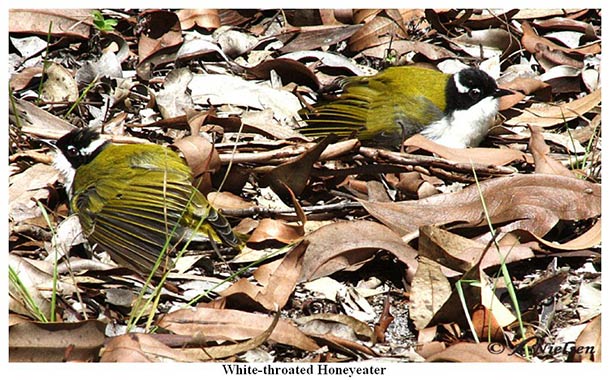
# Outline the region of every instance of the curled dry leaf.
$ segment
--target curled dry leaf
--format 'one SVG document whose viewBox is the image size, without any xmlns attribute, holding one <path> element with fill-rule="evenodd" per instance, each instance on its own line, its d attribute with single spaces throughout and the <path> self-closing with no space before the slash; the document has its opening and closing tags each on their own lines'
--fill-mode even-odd
<svg viewBox="0 0 610 380">
<path fill-rule="evenodd" d="M 579 348 L 591 347 L 594 349 L 587 352 L 576 352 L 574 356 L 573 360 L 577 362 L 592 362 L 601 363 L 602 337 L 601 328 L 602 330 L 601 314 L 590 321 L 588 323 L 576 340 L 574 347 Z"/>
<path fill-rule="evenodd" d="M 93 24 L 93 18 L 89 9 L 11 9 L 9 12 L 9 20 L 8 25 L 10 33 L 32 33 L 44 36 L 46 37 L 49 33 L 53 36 L 70 37 L 75 37 L 85 39 L 90 37 Z"/>
<path fill-rule="evenodd" d="M 423 330 L 429 323 L 435 314 L 447 300 L 452 292 L 450 283 L 441 271 L 441 266 L 434 261 L 425 257 L 420 257 L 418 266 L 411 284 L 411 292 L 409 308 L 409 315 L 413 322 L 417 330 Z"/>
<path fill-rule="evenodd" d="M 330 334 L 348 339 L 344 334 L 344 328 L 336 326 L 345 326 L 350 328 L 350 332 L 354 334 L 354 338 L 375 342 L 375 335 L 373 330 L 368 324 L 348 315 L 340 314 L 319 313 L 298 318 L 294 321 L 300 325 L 299 329 L 311 335 Z"/>
<path fill-rule="evenodd" d="M 560 250 L 575 251 L 587 249 L 600 245 L 602 237 L 601 222 L 600 218 L 593 226 L 584 233 L 569 241 L 561 243 L 552 242 L 535 235 L 530 234 L 528 231 L 519 231 L 521 235 L 526 234 L 530 240 L 534 239 L 548 247 Z"/>
<path fill-rule="evenodd" d="M 412 270 L 418 266 L 415 259 L 417 252 L 403 241 L 395 232 L 378 223 L 363 220 L 351 222 L 339 222 L 323 226 L 304 238 L 311 243 L 304 256 L 302 270 L 299 282 L 309 281 L 332 274 L 338 271 L 353 268 L 357 268 L 372 258 L 378 250 L 383 249 L 395 255 L 397 259 L 408 265 Z"/>
<path fill-rule="evenodd" d="M 181 116 L 185 114 L 189 111 L 194 108 L 193 100 L 187 92 L 187 88 L 193 76 L 189 68 L 179 68 L 171 71 L 166 77 L 162 88 L 155 96 L 155 100 L 158 106 L 162 116 L 166 119 Z"/>
<path fill-rule="evenodd" d="M 88 320 L 88 321 L 68 323 L 37 323 L 29 322 L 16 324 L 9 327 L 9 362 L 55 362 L 70 361 L 89 362 L 97 360 L 100 349 L 104 343 L 105 338 L 104 331 L 106 325 L 102 322 L 97 320 Z"/>
<path fill-rule="evenodd" d="M 121 362 L 125 363 L 144 362 L 192 362 L 197 359 L 192 357 L 182 350 L 174 350 L 157 340 L 154 335 L 137 333 L 139 334 L 126 334 L 111 338 L 105 345 L 102 351 L 100 361 L 103 362 Z"/>
<path fill-rule="evenodd" d="M 331 134 L 322 139 L 322 140 L 302 154 L 274 168 L 259 180 L 261 187 L 269 186 L 285 203 L 292 203 L 293 194 L 298 196 L 303 192 L 309 179 L 313 166 L 327 147 L 338 140 L 337 136 Z"/>
<path fill-rule="evenodd" d="M 492 342 L 504 342 L 504 334 L 503 330 L 496 320 L 493 314 L 490 310 L 483 306 L 478 306 L 472 314 L 472 321 L 476 335 L 476 336 L 489 338 Z"/>
<path fill-rule="evenodd" d="M 461 272 L 465 272 L 477 264 L 483 269 L 503 263 L 509 263 L 528 259 L 534 256 L 531 248 L 526 246 L 517 244 L 505 245 L 499 245 L 500 251 L 495 248 L 484 244 L 458 235 L 434 226 L 422 226 L 420 230 L 418 247 L 420 256 L 426 257 L 435 261 L 454 271 Z"/>
<path fill-rule="evenodd" d="M 526 154 L 517 150 L 511 149 L 471 148 L 464 149 L 447 147 L 430 140 L 421 135 L 417 134 L 405 140 L 404 145 L 415 147 L 434 153 L 441 157 L 455 162 L 466 163 L 474 163 L 484 165 L 492 165 L 496 166 L 505 165 L 512 162 L 531 162 L 531 158 Z"/>
<path fill-rule="evenodd" d="M 180 22 L 176 14 L 172 12 L 155 10 L 153 11 L 145 11 L 140 16 L 147 32 L 140 35 L 138 42 L 138 54 L 139 62 L 136 68 L 138 76 L 144 80 L 148 80 L 151 76 L 154 68 L 166 63 L 174 61 L 175 57 L 167 53 L 176 52 L 183 41 L 182 31 L 180 27 Z"/>
<path fill-rule="evenodd" d="M 207 198 L 210 204 L 217 209 L 228 210 L 241 210 L 250 208 L 256 206 L 254 202 L 245 200 L 239 196 L 231 193 L 225 192 L 211 192 L 207 194 Z"/>
<path fill-rule="evenodd" d="M 300 51 L 315 49 L 336 44 L 349 38 L 357 31 L 362 28 L 362 25 L 354 25 L 334 26 L 323 26 L 307 27 L 294 30 L 290 30 L 276 37 L 285 44 L 279 51 L 283 53 L 298 52 Z"/>
<path fill-rule="evenodd" d="M 433 316 L 432 320 L 428 323 L 428 327 L 443 323 L 456 323 L 463 327 L 469 326 L 465 314 L 472 315 L 476 308 L 482 305 L 492 312 L 495 319 L 498 325 L 504 327 L 514 322 L 516 318 L 504 305 L 496 296 L 496 284 L 492 283 L 488 276 L 481 269 L 479 265 L 476 265 L 465 273 L 456 283 L 445 303 L 440 308 Z M 459 293 L 457 288 L 461 288 Z"/>
<path fill-rule="evenodd" d="M 37 204 L 37 200 L 46 201 L 49 196 L 49 191 L 48 186 L 53 184 L 59 179 L 59 175 L 58 171 L 46 164 L 38 163 L 29 168 L 23 172 L 9 177 L 8 200 L 8 205 L 10 220 L 14 223 L 20 222 L 41 216 L 42 214 Z"/>
<path fill-rule="evenodd" d="M 521 24 L 523 31 L 523 35 L 521 41 L 526 50 L 531 53 L 537 53 L 541 51 L 541 49 L 556 50 L 567 54 L 592 55 L 601 53 L 601 45 L 599 42 L 573 49 L 567 48 L 554 43 L 546 38 L 539 36 L 527 21 L 525 21 Z"/>
<path fill-rule="evenodd" d="M 581 180 L 551 175 L 536 174 L 528 175 L 517 174 L 513 176 L 492 179 L 480 182 L 480 192 L 475 184 L 455 193 L 437 195 L 416 201 L 408 201 L 392 203 L 360 201 L 370 214 L 401 235 L 413 233 L 421 226 L 446 224 L 456 222 L 462 222 L 467 226 L 478 226 L 487 224 L 481 203 L 481 196 L 485 201 L 491 222 L 496 223 L 513 222 L 505 226 L 503 230 L 525 229 L 538 236 L 543 236 L 560 220 L 581 220 L 601 216 L 601 185 L 595 184 Z"/>
<path fill-rule="evenodd" d="M 384 44 L 394 39 L 407 39 L 407 33 L 402 23 L 402 17 L 398 11 L 394 9 L 379 11 L 372 11 L 375 15 L 365 23 L 363 27 L 351 36 L 348 42 L 348 49 L 354 52 L 359 52 L 368 48 Z M 371 10 L 365 10 L 363 9 L 356 12 L 354 16 L 355 21 L 359 21 L 371 16 Z"/>
<path fill-rule="evenodd" d="M 190 135 L 175 141 L 172 145 L 178 149 L 192 171 L 194 176 L 197 177 L 202 174 L 215 172 L 220 168 L 221 162 L 218 153 L 211 142 L 207 139 L 198 135 Z"/>
<path fill-rule="evenodd" d="M 534 158 L 535 172 L 541 174 L 552 174 L 575 178 L 575 174 L 568 169 L 559 162 L 549 156 L 550 150 L 549 146 L 545 142 L 541 127 L 537 126 L 530 126 L 531 136 L 529 146 Z"/>
<path fill-rule="evenodd" d="M 583 97 L 570 102 L 557 105 L 551 104 L 545 104 L 537 103 L 526 109 L 519 115 L 504 122 L 508 126 L 526 125 L 534 125 L 542 127 L 549 127 L 565 123 L 581 116 L 591 111 L 601 103 L 601 89 L 598 89 L 593 92 Z"/>
<path fill-rule="evenodd" d="M 223 341 L 227 340 L 231 341 L 248 339 L 260 334 L 271 324 L 273 317 L 257 313 L 250 313 L 238 310 L 224 309 L 198 308 L 193 310 L 183 309 L 169 313 L 161 318 L 158 325 L 176 334 L 194 336 L 209 337 L 209 340 Z M 314 351 L 320 348 L 313 340 L 302 333 L 291 323 L 281 318 L 278 322 L 269 339 L 278 343 L 284 344 L 308 351 Z"/>
<path fill-rule="evenodd" d="M 267 80 L 271 78 L 271 72 L 274 71 L 281 77 L 284 84 L 290 83 L 294 83 L 307 86 L 316 91 L 320 86 L 318 79 L 308 67 L 302 63 L 292 59 L 284 58 L 273 59 L 267 60 L 251 68 L 247 68 L 246 72 L 254 76 L 259 79 Z"/>
<path fill-rule="evenodd" d="M 288 244 L 292 243 L 302 238 L 304 233 L 302 225 L 290 224 L 282 220 L 265 218 L 266 219 L 262 219 L 247 241 L 250 243 L 261 243 L 266 241 L 273 240 Z"/>
<path fill-rule="evenodd" d="M 196 25 L 205 29 L 211 30 L 219 28 L 221 25 L 218 9 L 182 9 L 177 12 L 177 15 L 183 30 L 187 30 Z"/>
<path fill-rule="evenodd" d="M 441 46 L 433 45 L 435 44 L 420 41 L 402 40 L 392 41 L 391 48 L 399 57 L 411 52 L 419 53 L 423 55 L 431 61 L 437 61 L 445 59 L 454 59 L 458 56 L 453 52 Z M 373 46 L 366 49 L 361 52 L 363 55 L 385 59 L 388 53 L 386 44 L 383 45 Z"/>
<path fill-rule="evenodd" d="M 528 362 L 517 355 L 514 355 L 511 349 L 500 344 L 478 343 L 468 343 L 462 342 L 450 346 L 446 349 L 438 353 L 431 355 L 425 359 L 429 362 L 498 362 L 523 363 Z"/>
<path fill-rule="evenodd" d="M 257 269 L 254 275 L 260 285 L 254 284 L 244 277 L 239 280 L 220 294 L 234 303 L 238 303 L 241 301 L 247 305 L 251 305 L 253 301 L 267 310 L 274 310 L 278 307 L 282 308 L 286 304 L 296 285 L 297 280 L 301 272 L 302 264 L 302 256 L 308 244 L 302 243 L 293 248 L 278 264 L 274 262 L 269 263 L 262 266 Z"/>
</svg>

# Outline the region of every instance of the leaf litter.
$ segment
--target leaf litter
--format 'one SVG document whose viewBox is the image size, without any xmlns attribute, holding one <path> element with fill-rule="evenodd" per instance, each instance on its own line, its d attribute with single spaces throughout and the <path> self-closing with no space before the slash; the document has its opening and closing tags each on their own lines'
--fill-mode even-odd
<svg viewBox="0 0 610 380">
<path fill-rule="evenodd" d="M 599 355 L 493 354 L 483 340 L 488 337 L 514 351 L 535 332 L 515 326 L 517 318 L 547 330 L 546 343 L 566 335 L 600 351 L 601 217 L 601 10 L 595 9 L 562 10 L 534 9 L 505 11 L 458 9 L 285 10 L 102 10 L 97 19 L 88 10 L 29 10 L 9 11 L 11 102 L 9 106 L 10 167 L 9 186 L 10 265 L 18 273 L 11 287 L 9 345 L 10 361 L 247 361 L 263 350 L 272 361 L 351 361 L 392 356 L 403 361 L 600 361 Z M 104 253 L 93 253 L 68 223 L 58 228 L 69 212 L 61 180 L 51 166 L 52 154 L 39 139 L 57 139 L 72 128 L 102 124 L 106 136 L 116 143 L 170 143 L 179 150 L 198 177 L 199 187 L 248 241 L 241 254 L 211 247 L 190 247 L 154 303 L 148 305 L 155 330 L 141 318 L 130 333 L 104 340 L 103 328 L 125 331 L 141 289 L 145 299 L 154 300 L 152 285 L 136 274 L 115 266 Z M 390 63 L 401 65 L 417 62 L 444 69 L 459 64 L 480 65 L 516 94 L 502 99 L 500 117 L 481 148 L 449 149 L 415 135 L 405 143 L 405 152 L 366 146 L 354 139 L 311 141 L 293 129 L 310 98 L 342 76 L 373 74 Z M 27 299 L 36 303 L 44 315 L 60 322 L 52 325 L 40 324 Z M 54 256 L 61 257 L 58 283 L 53 281 Z M 27 50 L 22 38 L 32 38 L 37 48 Z M 105 22 L 115 30 L 104 31 L 92 26 Z M 53 286 L 61 302 L 51 308 Z M 329 289 L 309 285 L 321 280 Z M 362 283 L 377 284 L 365 292 Z"/>
</svg>

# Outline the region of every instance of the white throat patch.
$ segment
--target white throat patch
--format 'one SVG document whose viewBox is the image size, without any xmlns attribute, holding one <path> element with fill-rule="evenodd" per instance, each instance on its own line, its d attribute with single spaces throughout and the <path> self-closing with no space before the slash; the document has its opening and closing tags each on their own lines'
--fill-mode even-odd
<svg viewBox="0 0 610 380">
<path fill-rule="evenodd" d="M 457 148 L 461 148 L 477 146 L 485 137 L 498 111 L 499 99 L 490 96 L 480 100 L 480 101 L 468 109 L 464 110 L 457 110 L 425 128 L 420 133 L 426 137 L 440 144 L 450 147 Z"/>
<path fill-rule="evenodd" d="M 60 172 L 63 177 L 65 187 L 70 198 L 72 195 L 72 186 L 74 179 L 75 174 L 75 170 L 67 159 L 60 151 L 55 151 L 55 157 L 53 162 L 53 166 Z"/>
</svg>

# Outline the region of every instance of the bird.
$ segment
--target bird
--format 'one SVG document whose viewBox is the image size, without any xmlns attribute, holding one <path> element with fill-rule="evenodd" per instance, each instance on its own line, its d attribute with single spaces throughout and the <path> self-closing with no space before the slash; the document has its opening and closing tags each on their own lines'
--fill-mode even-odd
<svg viewBox="0 0 610 380">
<path fill-rule="evenodd" d="M 211 206 L 205 196 L 192 185 L 193 178 L 190 170 L 183 159 L 170 148 L 155 144 L 115 144 L 103 138 L 95 129 L 87 127 L 71 131 L 59 138 L 55 144 L 56 152 L 53 164 L 62 174 L 68 194 L 71 212 L 78 216 L 84 234 L 89 243 L 99 250 L 106 251 L 114 261 L 143 275 L 150 274 L 160 254 L 171 251 L 173 247 L 190 239 L 199 241 L 210 239 L 239 249 L 243 244 L 233 231 L 227 219 Z M 159 276 L 167 267 L 163 265 L 157 269 L 155 276 Z"/>
<path fill-rule="evenodd" d="M 337 83 L 340 90 L 336 99 L 320 101 L 300 111 L 303 123 L 297 131 L 308 137 L 319 137 L 332 133 L 342 137 L 355 136 L 366 144 L 399 147 L 405 139 L 418 133 L 440 144 L 454 148 L 477 147 L 485 137 L 498 111 L 500 97 L 513 93 L 509 90 L 498 88 L 496 81 L 485 72 L 476 68 L 467 67 L 453 74 L 446 74 L 433 69 L 416 66 L 397 66 L 388 68 L 372 76 L 345 77 Z"/>
</svg>

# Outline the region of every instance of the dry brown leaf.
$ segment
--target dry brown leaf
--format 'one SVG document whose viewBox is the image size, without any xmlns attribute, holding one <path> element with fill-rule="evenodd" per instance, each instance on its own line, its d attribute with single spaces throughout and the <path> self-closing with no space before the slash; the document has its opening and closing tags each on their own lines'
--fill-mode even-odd
<svg viewBox="0 0 610 380">
<path fill-rule="evenodd" d="M 274 168 L 263 176 L 259 182 L 261 187 L 269 186 L 285 203 L 292 203 L 293 195 L 300 195 L 305 188 L 310 177 L 313 166 L 318 160 L 322 152 L 331 144 L 337 141 L 338 137 L 332 134 L 325 137 L 313 147 L 309 149 L 304 153 Z"/>
<path fill-rule="evenodd" d="M 429 362 L 499 362 L 522 363 L 526 363 L 526 360 L 514 354 L 511 349 L 498 343 L 470 343 L 462 342 L 451 346 L 443 351 L 432 355 L 425 359 Z"/>
<path fill-rule="evenodd" d="M 602 237 L 601 220 L 600 218 L 596 223 L 596 224 L 581 235 L 567 242 L 561 243 L 552 242 L 544 239 L 543 238 L 532 234 L 526 231 L 520 231 L 524 233 L 532 237 L 544 245 L 555 249 L 573 251 L 587 249 L 600 245 Z"/>
<path fill-rule="evenodd" d="M 310 50 L 339 43 L 344 40 L 349 38 L 364 25 L 343 25 L 341 26 L 327 25 L 322 26 L 306 27 L 298 28 L 295 30 L 290 30 L 275 37 L 287 44 L 280 49 L 281 53 L 299 52 L 305 50 Z"/>
<path fill-rule="evenodd" d="M 485 165 L 491 165 L 498 166 L 505 165 L 512 162 L 531 162 L 530 156 L 517 150 L 509 149 L 479 148 L 470 148 L 464 149 L 454 148 L 450 148 L 430 140 L 421 135 L 417 134 L 405 140 L 404 145 L 415 147 L 434 153 L 443 158 L 449 160 L 462 163 L 475 163 Z"/>
<path fill-rule="evenodd" d="M 229 210 L 241 210 L 250 208 L 256 206 L 255 202 L 245 200 L 241 197 L 232 193 L 226 192 L 211 192 L 207 194 L 208 202 L 216 209 Z"/>
<path fill-rule="evenodd" d="M 577 362 L 589 362 L 602 363 L 602 328 L 601 313 L 586 324 L 586 326 L 578 337 L 574 345 L 574 349 L 580 349 L 584 350 L 589 347 L 593 348 L 593 352 L 576 352 L 574 356 L 573 360 Z"/>
<path fill-rule="evenodd" d="M 526 95 L 530 95 L 541 91 L 549 89 L 550 85 L 547 83 L 538 79 L 526 77 L 518 77 L 510 81 L 502 83 L 502 88 L 509 89 L 514 91 L 518 91 Z M 501 98 L 504 99 L 506 96 Z"/>
<path fill-rule="evenodd" d="M 38 163 L 29 168 L 23 172 L 9 177 L 8 200 L 8 208 L 11 222 L 15 223 L 38 217 L 42 215 L 41 211 L 36 201 L 42 201 L 44 204 L 49 197 L 49 185 L 53 185 L 59 178 L 59 173 L 53 168 L 46 164 Z"/>
<path fill-rule="evenodd" d="M 429 323 L 437 312 L 447 300 L 450 296 L 452 291 L 450 283 L 441 271 L 441 266 L 434 261 L 425 257 L 420 257 L 416 273 L 411 283 L 411 294 L 409 308 L 409 316 L 412 320 L 417 330 L 423 330 Z"/>
<path fill-rule="evenodd" d="M 198 359 L 188 355 L 184 350 L 174 350 L 157 340 L 154 335 L 137 333 L 138 334 L 127 334 L 111 338 L 104 347 L 101 356 L 101 362 L 121 362 L 125 363 L 144 362 L 192 362 Z M 203 351 L 198 349 L 200 353 Z"/>
<path fill-rule="evenodd" d="M 24 69 L 19 72 L 11 74 L 10 83 L 9 81 L 11 91 L 20 91 L 27 87 L 33 79 L 33 78 L 37 76 L 41 76 L 43 72 L 43 66 L 35 66 L 33 67 L 29 67 Z"/>
<path fill-rule="evenodd" d="M 472 314 L 472 322 L 477 336 L 481 337 L 487 340 L 490 340 L 494 342 L 504 342 L 504 334 L 503 330 L 496 320 L 493 314 L 490 310 L 483 306 L 478 306 Z"/>
<path fill-rule="evenodd" d="M 93 18 L 89 9 L 9 9 L 9 20 L 8 24 L 10 33 L 32 33 L 44 36 L 46 37 L 49 33 L 54 36 L 77 37 L 77 38 L 88 39 L 90 36 L 93 24 Z"/>
<path fill-rule="evenodd" d="M 231 341 L 247 339 L 261 334 L 271 323 L 273 319 L 271 316 L 255 313 L 250 313 L 239 310 L 199 308 L 193 310 L 181 309 L 163 316 L 158 325 L 176 334 L 194 336 L 210 337 L 210 340 L 227 340 Z M 308 351 L 314 351 L 320 348 L 313 340 L 302 333 L 287 320 L 280 319 L 276 327 L 268 338 L 278 343 L 284 344 Z"/>
<path fill-rule="evenodd" d="M 424 256 L 437 262 L 457 272 L 465 272 L 478 263 L 482 269 L 497 265 L 503 262 L 508 263 L 529 259 L 534 256 L 532 251 L 529 247 L 517 244 L 511 245 L 499 245 L 500 252 L 493 246 L 489 246 L 444 230 L 434 226 L 422 226 L 420 230 L 418 247 L 420 256 Z"/>
<path fill-rule="evenodd" d="M 471 315 L 477 307 L 484 306 L 493 313 L 494 318 L 499 326 L 505 327 L 514 322 L 516 318 L 512 313 L 496 296 L 496 285 L 491 283 L 490 279 L 481 269 L 479 265 L 475 265 L 458 280 L 450 296 L 430 321 L 428 326 L 433 326 L 442 323 L 456 323 L 460 326 L 467 327 L 467 321 L 465 313 Z M 456 290 L 460 286 L 462 294 Z M 465 299 L 465 305 L 462 303 Z"/>
<path fill-rule="evenodd" d="M 529 144 L 530 150 L 534 158 L 535 172 L 541 174 L 552 174 L 575 178 L 575 174 L 556 160 L 549 156 L 550 151 L 550 147 L 546 144 L 541 127 L 537 126 L 530 126 L 529 128 L 531 133 L 530 142 Z"/>
<path fill-rule="evenodd" d="M 391 49 L 395 51 L 397 56 L 402 56 L 408 53 L 414 52 L 422 54 L 431 61 L 436 61 L 446 59 L 454 59 L 458 56 L 453 52 L 441 46 L 433 45 L 435 44 L 419 41 L 403 40 L 392 41 Z M 388 51 L 387 52 L 388 47 L 385 45 L 373 46 L 361 51 L 361 54 L 371 57 L 376 57 L 383 59 L 387 57 Z"/>
<path fill-rule="evenodd" d="M 195 25 L 205 29 L 212 30 L 219 28 L 221 25 L 218 9 L 183 9 L 176 12 L 180 21 L 182 29 L 185 30 L 191 29 Z"/>
<path fill-rule="evenodd" d="M 104 331 L 106 325 L 102 321 L 92 320 L 69 323 L 39 323 L 29 322 L 16 324 L 9 327 L 9 362 L 51 362 L 74 361 L 93 361 L 97 360 L 100 349 L 104 343 L 105 338 Z"/>
<path fill-rule="evenodd" d="M 519 115 L 504 122 L 508 126 L 526 125 L 534 125 L 542 127 L 550 127 L 567 122 L 583 115 L 593 110 L 593 108 L 599 105 L 601 101 L 601 89 L 598 89 L 593 92 L 583 97 L 570 102 L 557 105 L 536 103 L 532 106 L 526 109 Z"/>
<path fill-rule="evenodd" d="M 353 52 L 359 52 L 368 48 L 380 45 L 389 42 L 392 38 L 397 39 L 407 39 L 407 34 L 402 23 L 402 17 L 398 11 L 394 9 L 390 9 L 381 11 L 369 10 L 362 9 L 355 12 L 354 17 L 354 22 L 359 22 L 368 18 L 369 19 L 362 28 L 352 35 L 348 41 L 348 49 Z"/>
<path fill-rule="evenodd" d="M 300 243 L 291 250 L 281 261 L 279 265 L 276 263 L 270 263 L 262 266 L 256 270 L 255 278 L 259 281 L 260 285 L 256 285 L 243 277 L 227 289 L 221 292 L 222 296 L 230 300 L 230 303 L 242 301 L 249 305 L 255 302 L 267 310 L 271 311 L 284 307 L 293 291 L 301 272 L 302 264 L 302 257 L 308 244 Z M 271 266 L 274 270 L 268 270 L 267 266 Z"/>
<path fill-rule="evenodd" d="M 412 269 L 418 267 L 415 258 L 418 252 L 403 242 L 401 238 L 388 228 L 378 223 L 361 220 L 350 222 L 338 222 L 324 226 L 305 237 L 310 244 L 303 258 L 303 266 L 299 282 L 309 281 L 332 274 L 338 271 L 359 267 L 372 258 L 378 250 L 383 249 L 395 255 L 397 259 L 405 263 Z"/>
<path fill-rule="evenodd" d="M 523 35 L 521 41 L 526 50 L 531 53 L 539 53 L 542 49 L 555 50 L 568 54 L 593 55 L 601 53 L 601 44 L 598 42 L 574 49 L 567 48 L 554 43 L 548 39 L 538 35 L 527 21 L 523 21 L 521 25 L 523 30 Z"/>
<path fill-rule="evenodd" d="M 373 330 L 368 324 L 348 315 L 342 314 L 317 313 L 312 315 L 300 317 L 295 320 L 296 323 L 300 325 L 300 330 L 306 333 L 314 327 L 311 335 L 317 335 L 322 334 L 321 328 L 325 330 L 324 333 L 341 337 L 342 335 L 343 327 L 337 328 L 338 333 L 334 334 L 333 331 L 334 330 L 333 325 L 347 326 L 355 335 L 357 339 L 367 340 L 375 344 L 375 334 Z M 315 326 L 311 323 L 316 321 Z"/>
<path fill-rule="evenodd" d="M 258 225 L 250 236 L 248 240 L 249 243 L 262 243 L 268 241 L 277 241 L 288 244 L 292 243 L 302 238 L 304 234 L 303 226 L 301 225 L 289 224 L 289 223 L 279 219 L 275 219 L 265 218 L 260 221 Z"/>
<path fill-rule="evenodd" d="M 481 204 L 481 195 L 485 200 L 491 223 L 513 222 L 502 227 L 503 232 L 521 228 L 542 237 L 560 220 L 581 220 L 596 217 L 601 214 L 601 186 L 581 180 L 551 175 L 535 174 L 528 175 L 518 174 L 512 176 L 496 178 L 480 182 L 481 194 L 475 184 L 455 193 L 436 195 L 421 200 L 390 203 L 381 203 L 360 201 L 370 214 L 401 235 L 413 233 L 421 226 L 446 224 L 456 222 L 462 222 L 469 226 L 481 226 L 487 224 Z"/>
<path fill-rule="evenodd" d="M 246 68 L 246 72 L 258 79 L 262 79 L 267 80 L 271 78 L 271 72 L 273 71 L 280 76 L 284 84 L 293 83 L 307 86 L 314 90 L 318 90 L 320 86 L 319 81 L 312 71 L 307 66 L 300 62 L 292 59 L 284 58 L 277 58 L 264 61 L 254 67 Z"/>
</svg>

